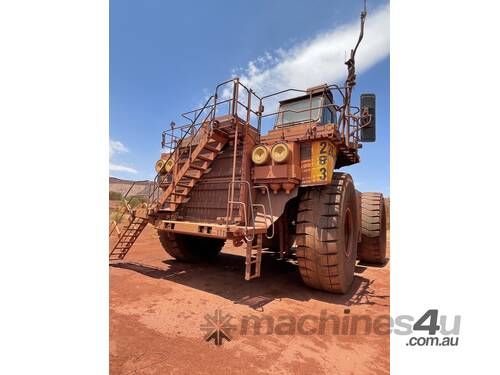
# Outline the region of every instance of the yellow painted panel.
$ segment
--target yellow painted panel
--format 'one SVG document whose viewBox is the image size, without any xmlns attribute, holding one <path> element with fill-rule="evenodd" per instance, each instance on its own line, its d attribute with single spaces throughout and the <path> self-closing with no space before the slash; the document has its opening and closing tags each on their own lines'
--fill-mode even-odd
<svg viewBox="0 0 500 375">
<path fill-rule="evenodd" d="M 311 155 L 312 159 L 311 168 L 311 183 L 331 183 L 336 159 L 337 152 L 332 142 L 325 140 L 317 141 L 312 143 L 312 150 Z"/>
</svg>

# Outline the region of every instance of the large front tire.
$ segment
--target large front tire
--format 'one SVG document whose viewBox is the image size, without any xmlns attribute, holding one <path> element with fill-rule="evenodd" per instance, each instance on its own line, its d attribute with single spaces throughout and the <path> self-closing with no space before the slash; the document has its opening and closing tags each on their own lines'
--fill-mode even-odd
<svg viewBox="0 0 500 375">
<path fill-rule="evenodd" d="M 359 260 L 366 263 L 383 264 L 386 259 L 386 218 L 384 196 L 380 193 L 361 193 L 361 214 L 362 218 L 361 231 L 362 237 L 358 252 Z"/>
<path fill-rule="evenodd" d="M 211 259 L 217 256 L 224 245 L 225 241 L 221 239 L 209 238 L 188 235 L 163 231 L 158 231 L 160 241 L 165 251 L 171 256 L 180 261 L 187 262 L 198 262 Z"/>
<path fill-rule="evenodd" d="M 298 209 L 296 230 L 297 258 L 301 276 L 305 284 L 313 288 L 335 293 L 347 293 L 353 281 L 357 247 L 357 236 L 359 227 L 355 188 L 351 176 L 344 173 L 334 173 L 332 184 L 324 187 L 314 187 L 305 189 L 301 195 Z"/>
</svg>

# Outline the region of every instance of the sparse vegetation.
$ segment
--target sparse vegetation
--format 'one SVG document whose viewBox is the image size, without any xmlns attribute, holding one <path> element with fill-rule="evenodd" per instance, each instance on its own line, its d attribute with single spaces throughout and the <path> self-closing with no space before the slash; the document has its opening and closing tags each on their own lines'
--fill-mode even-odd
<svg viewBox="0 0 500 375">
<path fill-rule="evenodd" d="M 118 200 L 122 200 L 123 199 L 123 195 L 122 194 L 118 192 L 110 191 L 109 194 L 109 200 L 114 200 L 114 201 Z"/>
<path fill-rule="evenodd" d="M 125 220 L 130 215 L 126 212 L 127 210 L 125 203 L 126 200 L 132 209 L 136 208 L 140 205 L 147 202 L 147 198 L 143 196 L 135 196 L 129 197 L 125 200 L 121 193 L 115 192 L 110 192 L 109 197 L 110 201 L 116 201 L 110 211 L 110 222 L 114 221 L 119 224 Z"/>
<path fill-rule="evenodd" d="M 122 212 L 118 211 L 113 211 L 110 216 L 110 220 L 111 222 L 115 221 L 117 224 L 121 223 L 122 220 L 125 215 L 122 215 Z"/>
<path fill-rule="evenodd" d="M 128 200 L 129 204 L 132 208 L 136 208 L 139 205 L 147 202 L 147 198 L 143 196 L 134 196 L 129 199 Z"/>
</svg>

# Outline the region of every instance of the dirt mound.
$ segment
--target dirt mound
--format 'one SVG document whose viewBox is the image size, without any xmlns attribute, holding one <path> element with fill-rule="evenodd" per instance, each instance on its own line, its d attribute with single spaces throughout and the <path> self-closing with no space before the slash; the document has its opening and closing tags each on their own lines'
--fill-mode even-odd
<svg viewBox="0 0 500 375">
<path fill-rule="evenodd" d="M 142 181 L 124 180 L 117 178 L 113 177 L 109 177 L 109 192 L 117 192 L 122 194 L 126 194 L 131 185 L 135 182 L 134 186 L 128 196 L 144 195 L 148 195 L 150 187 L 154 182 L 146 180 Z"/>
</svg>

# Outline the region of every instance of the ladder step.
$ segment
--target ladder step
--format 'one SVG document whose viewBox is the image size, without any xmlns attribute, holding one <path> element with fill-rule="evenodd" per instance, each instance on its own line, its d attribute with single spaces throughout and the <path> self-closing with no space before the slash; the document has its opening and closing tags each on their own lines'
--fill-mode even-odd
<svg viewBox="0 0 500 375">
<path fill-rule="evenodd" d="M 255 278 L 260 277 L 261 270 L 262 256 L 262 234 L 259 234 L 256 239 L 257 240 L 255 246 L 252 242 L 247 242 L 246 256 L 245 263 L 245 280 L 250 280 Z"/>
<path fill-rule="evenodd" d="M 134 218 L 132 222 L 128 224 L 128 225 L 125 229 L 115 245 L 109 255 L 109 260 L 119 260 L 123 259 L 136 241 L 146 226 L 147 224 L 147 220 L 140 218 Z"/>
<path fill-rule="evenodd" d="M 193 185 L 189 187 L 191 187 L 195 184 L 198 178 L 195 176 L 191 176 L 187 174 L 183 176 L 182 177 L 177 184 L 178 185 L 180 184 L 178 183 L 186 184 L 190 184 Z"/>
<path fill-rule="evenodd" d="M 170 194 L 178 196 L 184 196 L 184 197 L 188 196 L 188 192 L 175 192 L 175 191 Z"/>
<path fill-rule="evenodd" d="M 179 183 L 176 185 L 177 187 L 188 188 L 192 188 L 194 185 L 194 181 L 193 184 L 185 184 Z"/>
<path fill-rule="evenodd" d="M 207 166 L 201 166 L 193 164 L 192 163 L 189 167 L 189 169 L 194 169 L 202 171 L 205 171 L 207 168 Z"/>
<path fill-rule="evenodd" d="M 190 169 L 189 172 L 194 172 L 197 174 L 187 174 L 187 173 L 182 177 L 190 178 L 196 180 L 200 179 L 203 174 L 202 171 L 197 170 L 193 169 Z"/>
<path fill-rule="evenodd" d="M 142 228 L 140 229 L 127 230 L 123 232 L 125 236 L 126 235 L 132 235 L 130 234 L 134 235 L 139 233 L 142 232 Z"/>
<path fill-rule="evenodd" d="M 168 208 L 162 208 L 157 211 L 161 212 L 175 212 L 176 209 Z"/>
<path fill-rule="evenodd" d="M 125 229 L 124 233 L 125 232 L 130 231 L 137 231 L 142 230 L 145 225 L 142 225 L 142 223 L 139 227 L 135 228 L 129 228 Z"/>
<path fill-rule="evenodd" d="M 186 197 L 180 200 L 176 198 L 178 197 L 172 196 L 174 195 L 172 192 L 172 194 L 166 202 L 165 200 L 165 204 L 178 204 L 176 205 L 183 203 L 187 203 L 190 199 L 190 197 Z"/>
<path fill-rule="evenodd" d="M 222 143 L 226 141 L 227 140 L 227 136 L 222 132 L 215 129 L 212 132 L 211 136 L 210 134 L 210 141 L 215 141 L 219 143 Z"/>
<path fill-rule="evenodd" d="M 158 203 L 155 209 L 161 212 L 175 212 L 180 204 L 186 203 L 190 200 L 189 194 L 191 190 L 202 176 L 210 171 L 210 165 L 228 141 L 228 135 L 224 132 L 214 129 L 209 129 L 210 122 L 207 122 L 202 125 L 204 128 L 198 143 L 190 150 L 189 156 L 185 155 L 178 160 L 178 173 L 160 197 L 156 198 Z M 186 190 L 180 190 L 176 188 L 183 188 Z M 179 197 L 185 199 L 176 199 Z M 196 161 L 198 165 L 194 164 Z"/>
<path fill-rule="evenodd" d="M 217 152 L 217 154 L 220 150 L 221 149 L 212 146 L 208 144 L 207 144 L 203 146 L 205 147 L 204 148 L 208 150 L 213 152 Z"/>
<path fill-rule="evenodd" d="M 214 156 L 212 157 L 213 156 L 208 156 L 200 154 L 197 156 L 197 160 L 198 159 L 205 161 L 209 161 L 210 162 L 214 160 L 216 155 L 210 154 Z"/>
</svg>

